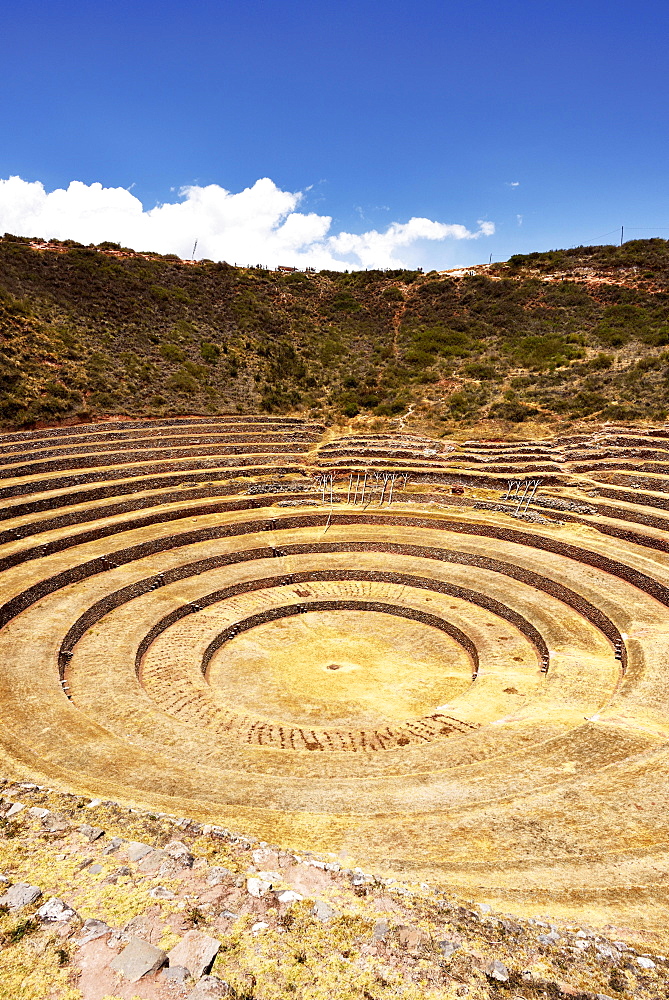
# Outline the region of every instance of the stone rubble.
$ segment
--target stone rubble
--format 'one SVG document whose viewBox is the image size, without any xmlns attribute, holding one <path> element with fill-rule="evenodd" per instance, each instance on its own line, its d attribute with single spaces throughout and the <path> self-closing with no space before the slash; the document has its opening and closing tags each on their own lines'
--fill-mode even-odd
<svg viewBox="0 0 669 1000">
<path fill-rule="evenodd" d="M 104 835 L 105 831 L 102 829 L 97 827 L 93 827 L 87 824 L 84 824 L 79 827 L 79 832 L 86 837 L 89 842 L 94 842 Z"/>
<path fill-rule="evenodd" d="M 219 998 L 230 996 L 231 992 L 229 985 L 224 981 L 214 976 L 208 975 L 201 978 L 192 992 L 188 994 L 186 1000 L 219 1000 Z"/>
<path fill-rule="evenodd" d="M 394 911 L 413 904 L 414 888 L 308 854 L 295 855 L 214 826 L 205 827 L 184 818 L 163 817 L 184 839 L 163 838 L 164 847 L 115 836 L 108 841 L 102 827 L 89 826 L 100 834 L 90 840 L 88 824 L 76 825 L 70 816 L 35 805 L 17 812 L 14 822 L 38 824 L 45 833 L 44 818 L 69 830 L 69 839 L 57 841 L 63 852 L 53 857 L 63 859 L 90 852 L 74 870 L 91 874 L 104 868 L 99 862 L 118 852 L 125 863 L 112 870 L 99 884 L 108 886 L 130 877 L 146 883 L 147 909 L 116 930 L 103 920 L 79 917 L 71 900 L 52 895 L 39 906 L 42 888 L 2 875 L 0 905 L 10 912 L 26 913 L 47 929 L 50 925 L 71 938 L 82 954 L 89 947 L 102 947 L 107 968 L 125 982 L 163 982 L 176 990 L 196 981 L 188 995 L 198 1000 L 233 995 L 226 981 L 210 973 L 222 945 L 215 933 L 225 933 L 239 918 L 247 920 L 247 931 L 258 945 L 269 932 L 287 933 L 291 908 L 306 905 L 312 919 L 335 930 L 342 910 L 328 895 L 327 886 L 354 899 L 369 897 L 372 904 L 383 900 L 389 916 L 377 917 L 360 946 L 360 961 L 394 955 L 409 976 L 415 964 L 430 962 L 455 984 L 471 982 L 497 984 L 489 989 L 507 988 L 520 996 L 577 997 L 581 1000 L 605 1000 L 610 994 L 575 990 L 559 976 L 550 981 L 514 962 L 516 951 L 533 948 L 535 957 L 564 967 L 565 956 L 601 970 L 602 982 L 618 983 L 616 996 L 635 981 L 640 998 L 639 985 L 661 973 L 669 996 L 669 962 L 660 955 L 642 954 L 620 939 L 619 930 L 613 940 L 587 928 L 567 928 L 541 916 L 522 923 L 506 915 L 494 913 L 488 904 L 480 904 L 476 911 L 441 898 L 439 890 L 422 883 L 418 891 L 434 893 L 434 908 L 443 915 L 445 933 L 432 934 Z M 196 856 L 189 840 L 208 836 L 241 853 L 236 864 L 246 875 Z M 172 901 L 179 905 L 170 919 L 179 939 L 167 954 L 159 946 L 162 932 L 157 929 L 151 908 Z M 489 958 L 472 949 L 472 941 L 482 939 L 503 945 Z M 166 885 L 151 883 L 166 864 L 170 869 Z M 184 920 L 189 911 L 198 922 L 205 918 L 208 933 Z M 184 878 L 201 887 L 193 897 L 185 887 Z"/>
<path fill-rule="evenodd" d="M 10 887 L 0 898 L 0 907 L 5 906 L 11 911 L 19 910 L 30 905 L 41 897 L 42 893 L 41 889 L 23 882 L 18 882 Z"/>
<path fill-rule="evenodd" d="M 194 979 L 199 980 L 204 974 L 209 972 L 220 947 L 220 942 L 208 935 L 199 931 L 193 930 L 187 932 L 180 942 L 168 953 L 167 958 L 170 966 L 185 967 Z"/>
<path fill-rule="evenodd" d="M 64 922 L 78 918 L 78 914 L 64 902 L 56 897 L 51 897 L 48 901 L 41 906 L 37 911 L 36 916 L 39 920 L 45 923 L 50 922 Z"/>
<path fill-rule="evenodd" d="M 79 946 L 81 947 L 90 942 L 111 933 L 112 929 L 108 924 L 103 921 L 89 917 L 84 923 L 76 939 Z"/>
<path fill-rule="evenodd" d="M 157 971 L 165 964 L 167 957 L 165 952 L 138 937 L 132 937 L 124 950 L 111 961 L 109 965 L 110 969 L 131 982 L 135 983 L 145 976 Z"/>
</svg>

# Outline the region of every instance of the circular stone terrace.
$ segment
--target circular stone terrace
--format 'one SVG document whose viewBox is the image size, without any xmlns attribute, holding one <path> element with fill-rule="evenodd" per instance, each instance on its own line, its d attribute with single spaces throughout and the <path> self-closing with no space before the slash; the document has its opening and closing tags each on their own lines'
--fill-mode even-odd
<svg viewBox="0 0 669 1000">
<path fill-rule="evenodd" d="M 119 422 L 3 435 L 0 461 L 1 693 L 0 765 L 11 776 L 227 825 L 272 842 L 334 852 L 381 871 L 436 881 L 518 913 L 588 914 L 588 919 L 661 927 L 669 914 L 666 812 L 669 801 L 669 428 L 621 429 L 538 442 L 469 442 L 454 446 L 409 434 L 332 436 L 316 425 L 276 416 Z"/>
</svg>

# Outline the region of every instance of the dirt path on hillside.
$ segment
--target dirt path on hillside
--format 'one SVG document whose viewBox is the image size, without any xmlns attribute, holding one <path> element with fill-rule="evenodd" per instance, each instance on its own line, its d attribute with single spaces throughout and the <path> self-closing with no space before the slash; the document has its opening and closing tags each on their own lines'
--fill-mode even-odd
<svg viewBox="0 0 669 1000">
<path fill-rule="evenodd" d="M 405 297 L 402 302 L 398 302 L 394 314 L 392 322 L 393 332 L 393 344 L 392 349 L 394 358 L 398 358 L 399 354 L 399 335 L 402 321 L 407 304 L 406 296 L 408 291 L 404 285 L 402 291 Z"/>
</svg>

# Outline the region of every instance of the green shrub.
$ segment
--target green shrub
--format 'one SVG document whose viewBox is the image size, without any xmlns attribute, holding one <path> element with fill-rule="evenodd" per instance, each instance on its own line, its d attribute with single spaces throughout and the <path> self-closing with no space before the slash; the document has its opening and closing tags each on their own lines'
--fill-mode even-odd
<svg viewBox="0 0 669 1000">
<path fill-rule="evenodd" d="M 611 354 L 599 353 L 594 357 L 588 360 L 588 367 L 589 367 L 595 370 L 602 370 L 610 368 L 613 364 L 614 358 Z"/>
<path fill-rule="evenodd" d="M 641 341 L 651 346 L 667 346 L 669 343 L 669 325 L 663 325 L 661 327 L 649 330 L 640 336 Z"/>
<path fill-rule="evenodd" d="M 97 411 L 108 411 L 113 409 L 117 401 L 116 397 L 114 394 L 107 392 L 97 392 L 92 395 L 89 401 L 93 409 Z"/>
<path fill-rule="evenodd" d="M 489 416 L 492 418 L 500 419 L 516 423 L 522 422 L 530 417 L 540 412 L 537 409 L 526 404 L 515 400 L 497 403 L 490 407 Z"/>
<path fill-rule="evenodd" d="M 93 351 L 88 357 L 86 363 L 87 368 L 93 371 L 104 371 L 110 369 L 112 366 L 111 359 L 102 353 Z"/>
<path fill-rule="evenodd" d="M 472 389 L 467 389 L 452 393 L 448 400 L 448 408 L 453 419 L 461 419 L 473 416 L 479 409 L 482 404 L 485 400 L 485 393 L 480 390 Z"/>
<path fill-rule="evenodd" d="M 544 369 L 564 365 L 570 360 L 583 356 L 583 350 L 568 342 L 566 338 L 554 335 L 546 335 L 540 336 L 532 335 L 521 338 L 512 349 L 512 358 L 520 365 L 536 369 Z"/>
<path fill-rule="evenodd" d="M 201 341 L 200 346 L 200 353 L 202 358 L 209 364 L 215 364 L 218 360 L 221 352 L 219 347 L 212 343 L 205 341 Z"/>
<path fill-rule="evenodd" d="M 641 409 L 617 403 L 613 403 L 606 406 L 599 415 L 599 418 L 603 420 L 626 421 L 640 419 L 645 415 Z"/>
<path fill-rule="evenodd" d="M 192 376 L 200 381 L 206 381 L 209 375 L 209 373 L 206 367 L 197 364 L 190 361 L 186 361 L 183 366 L 182 371 L 186 374 Z"/>
<path fill-rule="evenodd" d="M 157 301 L 162 302 L 174 301 L 181 303 L 190 303 L 192 299 L 181 289 L 170 289 L 157 285 L 152 285 L 150 290 L 152 295 Z"/>
<path fill-rule="evenodd" d="M 471 339 L 465 332 L 457 330 L 439 327 L 421 329 L 415 336 L 415 346 L 418 350 L 431 355 L 438 355 L 444 357 L 467 357 L 473 346 Z"/>
<path fill-rule="evenodd" d="M 404 357 L 405 362 L 413 367 L 427 368 L 434 364 L 434 356 L 427 351 L 415 348 L 413 348 L 405 352 Z"/>
<path fill-rule="evenodd" d="M 26 412 L 26 404 L 24 400 L 14 395 L 2 393 L 0 396 L 0 418 L 6 421 L 14 422 L 18 423 Z"/>
<path fill-rule="evenodd" d="M 173 342 L 182 343 L 191 341 L 198 331 L 192 322 L 182 319 L 177 321 L 171 331 L 167 334 L 165 339 Z"/>
<path fill-rule="evenodd" d="M 0 359 L 0 392 L 6 392 L 17 387 L 21 380 L 22 374 L 21 369 L 10 361 Z"/>
<path fill-rule="evenodd" d="M 606 407 L 608 400 L 600 393 L 585 390 L 578 392 L 569 402 L 569 411 L 574 416 L 587 416 L 599 411 Z"/>
<path fill-rule="evenodd" d="M 620 347 L 626 344 L 630 338 L 628 332 L 620 328 L 612 328 L 604 324 L 601 324 L 595 329 L 594 334 L 597 340 L 602 344 L 609 347 Z"/>
<path fill-rule="evenodd" d="M 195 393 L 198 389 L 198 385 L 194 378 L 185 372 L 181 371 L 170 376 L 166 383 L 168 389 L 181 393 Z"/>
<path fill-rule="evenodd" d="M 338 311 L 353 312 L 359 311 L 362 308 L 360 304 L 348 291 L 344 290 L 336 294 L 332 302 L 332 308 Z"/>
<path fill-rule="evenodd" d="M 327 338 L 322 344 L 319 352 L 321 361 L 325 364 L 328 364 L 336 358 L 344 353 L 344 348 L 340 342 L 332 338 Z"/>
<path fill-rule="evenodd" d="M 407 406 L 406 402 L 395 400 L 390 402 L 378 404 L 373 411 L 375 415 L 382 416 L 394 416 L 406 410 Z"/>
<path fill-rule="evenodd" d="M 185 360 L 186 356 L 183 350 L 172 344 L 160 344 L 159 352 L 164 359 L 173 363 L 181 362 Z"/>
<path fill-rule="evenodd" d="M 463 373 L 472 378 L 482 380 L 487 380 L 496 378 L 498 373 L 494 366 L 495 365 L 478 362 L 475 362 L 464 365 L 462 369 Z"/>
</svg>

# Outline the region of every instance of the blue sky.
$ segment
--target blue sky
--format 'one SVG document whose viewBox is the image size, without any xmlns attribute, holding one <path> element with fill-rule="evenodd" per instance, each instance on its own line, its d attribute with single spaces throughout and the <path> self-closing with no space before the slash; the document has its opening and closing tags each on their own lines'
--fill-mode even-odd
<svg viewBox="0 0 669 1000">
<path fill-rule="evenodd" d="M 3 70 L 0 79 L 0 178 L 42 183 L 47 192 L 79 182 L 132 191 L 127 201 L 78 189 L 58 207 L 35 198 L 35 187 L 6 187 L 0 195 L 0 230 L 40 224 L 53 230 L 29 235 L 92 236 L 128 242 L 154 238 L 165 251 L 173 228 L 178 253 L 197 236 L 208 251 L 247 263 L 281 254 L 322 263 L 328 254 L 359 267 L 388 259 L 440 268 L 507 257 L 510 253 L 616 239 L 611 232 L 624 223 L 628 236 L 669 235 L 667 152 L 669 3 L 586 0 L 572 4 L 550 0 L 463 3 L 450 0 L 337 0 L 221 0 L 105 2 L 90 0 L 2 0 Z M 188 211 L 165 213 L 142 227 L 129 222 L 139 199 L 144 208 L 184 202 L 183 188 L 193 188 Z M 414 217 L 443 225 L 439 228 L 387 229 Z M 259 178 L 270 178 L 274 188 L 253 189 Z M 224 196 L 250 188 L 253 193 L 240 200 Z M 214 185 L 203 202 L 196 191 Z M 85 224 L 97 210 L 97 228 Z M 361 243 L 351 237 L 377 233 Z M 300 215 L 281 231 L 289 214 Z"/>
</svg>

